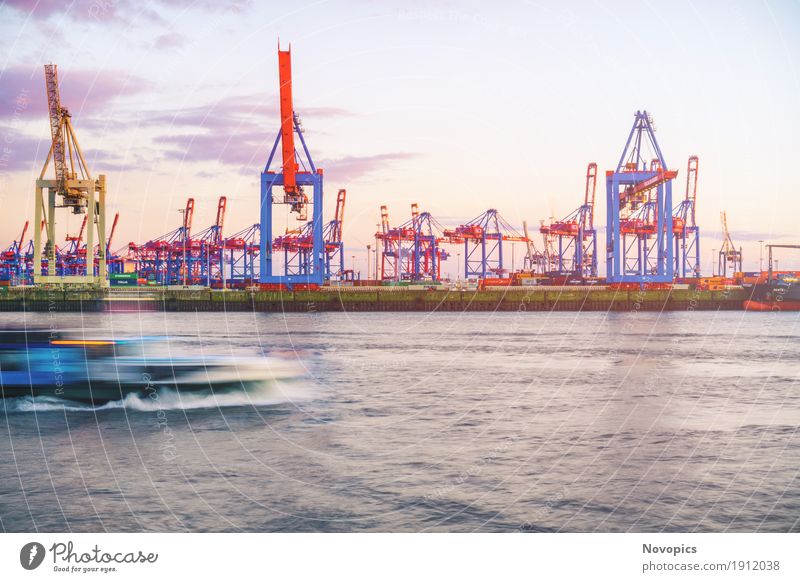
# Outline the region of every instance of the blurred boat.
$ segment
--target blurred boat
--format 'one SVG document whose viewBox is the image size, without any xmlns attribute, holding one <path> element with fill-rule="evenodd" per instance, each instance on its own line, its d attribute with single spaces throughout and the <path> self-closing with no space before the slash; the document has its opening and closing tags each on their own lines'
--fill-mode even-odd
<svg viewBox="0 0 800 582">
<path fill-rule="evenodd" d="M 170 388 L 180 393 L 201 392 L 221 393 L 248 390 L 275 379 L 285 368 L 270 365 L 270 360 L 263 357 L 249 356 L 243 357 L 170 354 L 169 345 L 150 339 L 118 340 L 88 339 L 45 329 L 7 329 L 0 332 L 0 395 L 4 398 L 27 396 L 46 396 L 95 404 L 123 399 L 130 394 L 151 396 L 162 388 Z"/>
</svg>

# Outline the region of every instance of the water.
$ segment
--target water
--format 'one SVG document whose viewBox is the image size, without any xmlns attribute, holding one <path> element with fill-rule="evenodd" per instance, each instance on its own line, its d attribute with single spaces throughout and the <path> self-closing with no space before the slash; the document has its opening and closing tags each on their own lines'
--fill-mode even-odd
<svg viewBox="0 0 800 582">
<path fill-rule="evenodd" d="M 798 314 L 708 313 L 509 313 L 214 314 L 2 315 L 0 320 L 107 330 L 117 336 L 167 334 L 173 349 L 226 354 L 276 353 L 296 361 L 296 375 L 264 386 L 258 393 L 186 398 L 163 390 L 155 401 L 133 397 L 101 407 L 69 405 L 54 399 L 19 399 L 0 402 L 0 528 L 11 531 L 800 531 L 800 414 Z"/>
</svg>

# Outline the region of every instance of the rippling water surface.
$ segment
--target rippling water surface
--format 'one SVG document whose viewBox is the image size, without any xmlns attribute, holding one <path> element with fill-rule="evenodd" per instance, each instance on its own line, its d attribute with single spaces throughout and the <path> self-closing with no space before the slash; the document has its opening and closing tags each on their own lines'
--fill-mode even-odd
<svg viewBox="0 0 800 582">
<path fill-rule="evenodd" d="M 171 349 L 195 354 L 267 354 L 297 362 L 295 376 L 269 383 L 256 393 L 184 398 L 166 391 L 157 400 L 134 398 L 96 408 L 45 398 L 0 401 L 0 530 L 16 531 L 800 531 L 800 336 L 798 314 L 717 313 L 357 314 L 214 314 L 0 315 L 0 324 L 22 323 L 97 330 L 117 336 L 168 335 Z"/>
</svg>

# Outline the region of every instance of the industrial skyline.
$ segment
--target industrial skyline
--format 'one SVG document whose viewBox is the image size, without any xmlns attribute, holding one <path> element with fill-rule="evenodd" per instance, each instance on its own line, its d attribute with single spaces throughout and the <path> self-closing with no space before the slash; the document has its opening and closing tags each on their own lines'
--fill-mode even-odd
<svg viewBox="0 0 800 582">
<path fill-rule="evenodd" d="M 258 4 L 186 3 L 176 7 L 156 2 L 141 12 L 118 11 L 119 3 L 76 2 L 65 16 L 40 5 L 31 10 L 12 1 L 0 8 L 6 45 L 0 70 L 0 207 L 5 217 L 0 234 L 4 242 L 17 237 L 24 221 L 33 216 L 32 180 L 38 175 L 50 144 L 41 65 L 56 61 L 62 69 L 62 98 L 71 109 L 91 167 L 109 175 L 109 212 L 121 212 L 116 241 L 145 240 L 178 226 L 187 196 L 196 199 L 195 225 L 211 225 L 219 196 L 227 196 L 230 232 L 249 226 L 258 212 L 259 173 L 278 128 L 277 68 L 273 56 L 278 37 L 292 44 L 296 66 L 297 108 L 326 180 L 326 219 L 331 218 L 337 189 L 348 189 L 345 260 L 366 275 L 366 244 L 373 244 L 382 204 L 387 204 L 397 223 L 409 217 L 413 201 L 448 227 L 458 225 L 494 206 L 516 227 L 566 215 L 581 203 L 586 163 L 596 162 L 601 173 L 614 168 L 634 110 L 647 108 L 653 115 L 668 166 L 679 171 L 675 195 L 682 195 L 688 156 L 700 156 L 697 215 L 701 228 L 703 272 L 711 273 L 712 251 L 721 247 L 719 211 L 726 210 L 733 240 L 744 248 L 744 269 L 758 268 L 760 239 L 775 242 L 793 238 L 798 207 L 792 195 L 793 136 L 800 127 L 800 117 L 794 105 L 800 92 L 796 63 L 800 47 L 792 31 L 800 22 L 797 3 L 734 4 L 724 13 L 715 5 L 677 4 L 656 9 L 632 3 L 574 5 L 568 8 L 516 4 L 488 15 L 477 2 L 431 8 L 422 3 L 309 3 L 284 14 Z M 605 248 L 605 186 L 600 180 L 596 216 L 599 249 Z M 342 16 L 341 4 L 360 6 L 358 18 Z M 455 249 L 441 272 L 456 276 Z M 518 244 L 514 265 L 520 268 L 526 249 Z M 66 229 L 78 231 L 79 216 Z"/>
</svg>

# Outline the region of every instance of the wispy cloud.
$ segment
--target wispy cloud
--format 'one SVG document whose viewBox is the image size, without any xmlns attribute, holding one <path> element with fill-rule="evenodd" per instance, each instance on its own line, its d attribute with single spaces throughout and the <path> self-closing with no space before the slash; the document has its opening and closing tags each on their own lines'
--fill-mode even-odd
<svg viewBox="0 0 800 582">
<path fill-rule="evenodd" d="M 43 164 L 50 146 L 47 103 L 43 68 L 38 67 L 12 67 L 0 72 L 0 133 L 5 147 L 0 164 L 0 170 L 8 172 L 22 171 Z M 61 103 L 70 110 L 79 127 L 89 127 L 105 124 L 106 112 L 117 97 L 133 95 L 145 89 L 146 84 L 140 79 L 118 71 L 71 70 L 59 72 Z M 104 152 L 98 159 L 100 170 L 122 167 Z M 33 122 L 42 129 L 34 135 L 28 135 L 23 130 L 27 122 Z"/>
<path fill-rule="evenodd" d="M 417 153 L 401 152 L 391 152 L 365 156 L 348 156 L 320 160 L 319 165 L 324 168 L 327 177 L 340 182 L 350 182 L 376 172 L 394 164 L 417 157 Z"/>
<path fill-rule="evenodd" d="M 100 113 L 116 98 L 138 93 L 144 90 L 147 85 L 142 79 L 121 71 L 104 70 L 59 69 L 59 88 L 62 105 L 66 107 L 75 115 Z M 38 117 L 47 115 L 47 101 L 43 66 L 29 67 L 15 66 L 0 72 L 0 119 Z"/>
<path fill-rule="evenodd" d="M 768 242 L 772 240 L 781 239 L 795 238 L 797 237 L 796 233 L 766 232 L 762 232 L 742 230 L 731 230 L 730 235 L 735 244 L 738 241 L 760 241 L 762 240 Z M 721 236 L 721 232 L 718 232 L 718 236 Z"/>
<path fill-rule="evenodd" d="M 254 124 L 262 124 L 266 120 L 279 120 L 279 110 L 276 104 L 266 101 L 262 95 L 241 95 L 227 97 L 217 101 L 203 105 L 172 110 L 164 110 L 145 112 L 138 117 L 141 125 L 191 128 L 198 130 L 238 131 Z M 340 117 L 354 115 L 349 110 L 335 107 L 308 107 L 302 109 L 301 113 L 315 119 Z"/>
<path fill-rule="evenodd" d="M 173 32 L 171 33 L 167 33 L 160 35 L 155 39 L 154 46 L 157 49 L 162 50 L 180 47 L 186 43 L 187 39 L 183 35 Z"/>
<path fill-rule="evenodd" d="M 54 18 L 66 18 L 87 23 L 95 22 L 102 23 L 118 22 L 129 23 L 134 17 L 139 18 L 143 17 L 150 21 L 161 21 L 159 10 L 166 8 L 191 9 L 218 12 L 230 12 L 241 13 L 252 5 L 252 0 L 155 0 L 145 3 L 128 0 L 73 0 L 67 3 L 56 0 L 6 0 L 5 5 L 22 15 L 40 21 L 44 21 Z"/>
<path fill-rule="evenodd" d="M 231 133 L 212 132 L 196 135 L 166 135 L 155 138 L 156 143 L 169 146 L 165 154 L 168 159 L 184 162 L 216 162 L 231 166 L 244 173 L 252 173 L 265 159 L 272 140 L 267 138 L 264 132 L 237 132 Z"/>
<path fill-rule="evenodd" d="M 166 158 L 187 162 L 216 162 L 235 167 L 243 173 L 251 173 L 264 162 L 275 139 L 274 131 L 267 131 L 262 127 L 265 120 L 278 119 L 279 113 L 275 105 L 266 103 L 261 96 L 233 96 L 205 105 L 169 111 L 153 111 L 141 116 L 140 125 L 153 127 L 164 133 L 154 139 L 155 143 L 167 146 Z M 314 119 L 328 118 L 352 115 L 349 111 L 334 107 L 312 107 L 303 110 Z"/>
<path fill-rule="evenodd" d="M 43 163 L 50 147 L 50 141 L 32 138 L 21 133 L 12 125 L 0 125 L 0 142 L 3 146 L 0 150 L 0 173 L 34 169 L 35 162 L 39 160 Z"/>
</svg>

